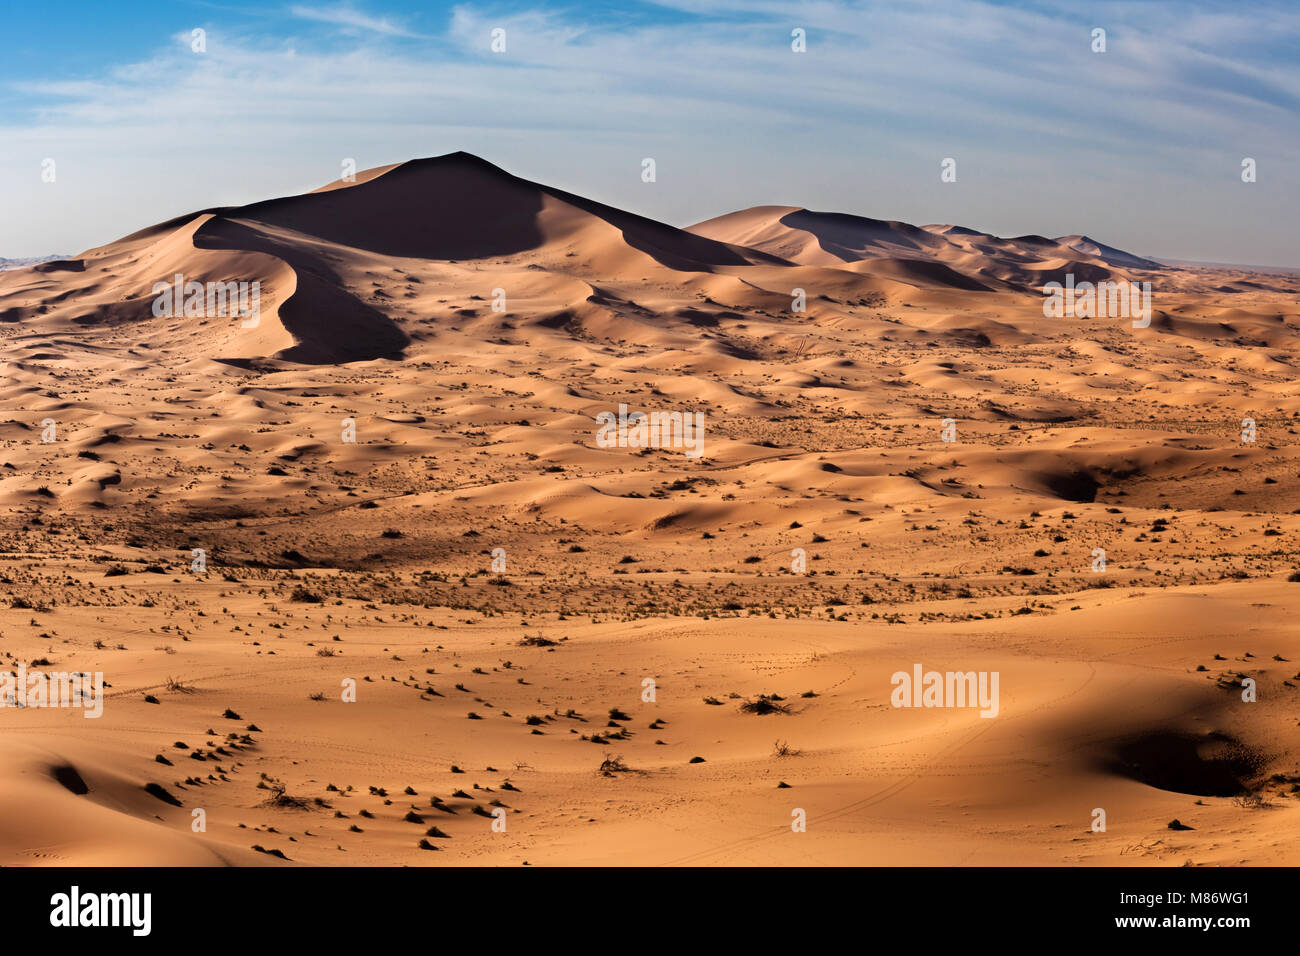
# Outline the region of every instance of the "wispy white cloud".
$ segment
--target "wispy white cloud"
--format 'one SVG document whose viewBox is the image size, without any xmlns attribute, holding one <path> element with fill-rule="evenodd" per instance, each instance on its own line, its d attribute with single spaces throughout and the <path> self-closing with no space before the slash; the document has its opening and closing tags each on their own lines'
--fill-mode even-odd
<svg viewBox="0 0 1300 956">
<path fill-rule="evenodd" d="M 418 34 L 407 29 L 387 17 L 370 15 L 344 4 L 334 6 L 316 7 L 301 5 L 292 5 L 290 11 L 294 17 L 335 25 L 351 31 L 359 31 L 398 37 L 418 38 Z"/>
<path fill-rule="evenodd" d="M 1300 214 L 1300 173 L 1290 165 L 1300 143 L 1300 78 L 1280 52 L 1300 38 L 1300 15 L 1216 8 L 1194 17 L 1172 4 L 1039 5 L 1027 10 L 970 0 L 887 4 L 832 0 L 794 5 L 754 0 L 681 0 L 691 14 L 629 21 L 573 11 L 458 5 L 435 37 L 421 42 L 397 20 L 344 7 L 292 7 L 294 18 L 338 25 L 345 42 L 210 26 L 207 54 L 192 53 L 186 34 L 147 59 L 76 80 L 27 82 L 32 112 L 0 123 L 0 185 L 18 206 L 0 225 L 0 256 L 67 251 L 194 208 L 309 188 L 336 177 L 343 157 L 367 166 L 465 148 L 527 176 L 682 225 L 744 205 L 777 202 L 918 221 L 954 221 L 1002 233 L 1084 233 L 1149 254 L 1285 265 L 1300 263 L 1300 242 L 1292 225 Z M 58 187 L 30 189 L 42 156 L 61 158 Z M 1235 172 L 1245 155 L 1260 161 L 1260 182 L 1244 188 Z M 958 183 L 941 186 L 937 164 L 950 155 L 958 160 Z M 659 182 L 649 187 L 638 176 L 645 155 L 658 161 Z M 1108 30 L 1108 52 L 1091 53 L 1090 31 L 1097 25 Z M 808 30 L 807 53 L 791 52 L 790 29 Z M 492 30 L 506 30 L 506 53 L 491 52 Z"/>
</svg>

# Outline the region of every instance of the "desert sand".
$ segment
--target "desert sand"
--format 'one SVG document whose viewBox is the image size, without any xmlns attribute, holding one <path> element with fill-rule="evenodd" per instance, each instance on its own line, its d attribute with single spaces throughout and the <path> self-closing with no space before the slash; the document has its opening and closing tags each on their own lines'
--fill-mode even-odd
<svg viewBox="0 0 1300 956">
<path fill-rule="evenodd" d="M 1000 238 L 957 225 L 917 225 L 766 205 L 680 229 L 512 176 L 460 152 L 381 168 L 303 195 L 182 216 L 78 256 L 0 273 L 0 668 L 102 672 L 109 686 L 100 719 L 73 708 L 0 708 L 0 863 L 23 865 L 1260 865 L 1300 863 L 1300 571 L 1299 276 L 1242 269 L 1171 267 L 1082 236 Z M 596 416 L 619 408 L 704 414 L 703 453 L 599 445 Z M 1044 317 L 1043 284 L 1075 280 L 1151 282 L 1152 319 Z M 999 674 L 999 709 L 894 707 L 891 675 L 925 669 Z M 155 282 L 259 281 L 261 318 L 154 316 Z"/>
</svg>

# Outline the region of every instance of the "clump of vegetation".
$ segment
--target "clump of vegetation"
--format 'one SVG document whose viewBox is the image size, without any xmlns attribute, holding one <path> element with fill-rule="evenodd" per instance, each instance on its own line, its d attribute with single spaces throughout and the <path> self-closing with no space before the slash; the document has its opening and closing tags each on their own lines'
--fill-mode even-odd
<svg viewBox="0 0 1300 956">
<path fill-rule="evenodd" d="M 777 695 L 760 695 L 755 699 L 744 701 L 740 706 L 741 712 L 759 715 L 778 714 L 787 714 L 791 713 L 789 706 L 783 703 L 783 698 Z"/>
<path fill-rule="evenodd" d="M 617 773 L 624 773 L 629 772 L 631 768 L 628 766 L 621 755 L 606 755 L 599 768 L 599 772 L 605 776 L 612 776 Z"/>
<path fill-rule="evenodd" d="M 556 646 L 557 642 L 549 639 L 539 634 L 540 635 L 527 635 L 518 642 L 520 646 L 535 647 L 547 647 Z"/>
<path fill-rule="evenodd" d="M 269 785 L 270 794 L 263 803 L 264 806 L 280 809 L 305 810 L 310 809 L 310 804 L 307 800 L 287 794 L 286 785 L 278 781 L 273 781 Z"/>
</svg>

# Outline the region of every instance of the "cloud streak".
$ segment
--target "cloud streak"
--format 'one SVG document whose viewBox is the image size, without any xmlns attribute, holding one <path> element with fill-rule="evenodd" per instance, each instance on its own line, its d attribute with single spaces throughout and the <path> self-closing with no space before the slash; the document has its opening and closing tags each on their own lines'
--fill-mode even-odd
<svg viewBox="0 0 1300 956">
<path fill-rule="evenodd" d="M 26 81 L 30 112 L 5 124 L 0 180 L 13 195 L 29 194 L 40 156 L 60 157 L 60 184 L 36 191 L 0 229 L 0 256 L 81 248 L 192 208 L 309 188 L 335 177 L 342 157 L 367 166 L 465 148 L 522 174 L 682 225 L 745 205 L 779 202 L 914 221 L 953 221 L 1007 234 L 1085 232 L 1146 254 L 1300 264 L 1294 227 L 1300 184 L 1288 164 L 1297 151 L 1300 81 L 1277 52 L 1300 37 L 1300 17 L 1281 9 L 1264 30 L 1259 12 L 1207 6 L 1196 16 L 1170 4 L 1047 5 L 1021 9 L 966 0 L 887 5 L 824 1 L 798 5 L 700 0 L 642 22 L 520 7 L 456 6 L 433 39 L 418 38 L 395 18 L 344 7 L 293 7 L 285 30 L 219 20 L 209 24 L 209 53 L 193 54 L 185 34 L 141 62 L 113 65 L 86 79 Z M 1235 171 L 1244 155 L 1260 161 L 1260 180 L 1245 193 Z M 653 189 L 638 180 L 640 159 L 655 156 L 661 176 Z M 948 155 L 958 159 L 958 183 L 942 187 L 937 164 Z M 1090 30 L 1099 24 L 1109 31 L 1106 54 L 1089 51 Z M 808 30 L 808 52 L 791 52 L 790 29 Z M 331 27 L 327 37 L 300 36 L 294 23 Z M 506 54 L 489 49 L 495 28 L 506 30 Z"/>
<path fill-rule="evenodd" d="M 294 5 L 290 7 L 291 14 L 296 18 L 328 24 L 344 28 L 348 31 L 367 32 L 388 36 L 416 38 L 420 36 L 395 23 L 386 17 L 371 16 L 346 5 L 340 5 L 329 7 L 311 7 L 304 5 Z"/>
</svg>

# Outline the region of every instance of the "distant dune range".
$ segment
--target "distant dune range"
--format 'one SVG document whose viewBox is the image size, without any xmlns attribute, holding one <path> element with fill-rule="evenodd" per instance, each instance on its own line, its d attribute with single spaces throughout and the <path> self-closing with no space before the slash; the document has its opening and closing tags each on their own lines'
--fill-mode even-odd
<svg viewBox="0 0 1300 956">
<path fill-rule="evenodd" d="M 98 721 L 72 710 L 0 708 L 0 863 L 355 864 L 1296 864 L 1300 832 L 1300 574 L 1299 276 L 1275 270 L 1165 265 L 1082 236 L 1001 238 L 956 225 L 916 225 L 788 206 L 757 206 L 680 229 L 517 177 L 464 152 L 373 169 L 306 194 L 184 215 L 74 257 L 0 271 L 0 667 L 101 670 L 112 687 Z M 891 707 L 891 674 L 917 665 L 1001 673 L 1000 712 Z M 704 453 L 600 446 L 595 416 L 619 408 L 704 414 Z M 1128 317 L 1044 318 L 1042 286 L 1074 280 L 1151 283 L 1151 327 L 1135 329 Z M 261 315 L 254 328 L 232 315 L 153 316 L 154 286 L 179 274 L 195 282 L 259 282 Z M 807 810 L 808 832 L 790 831 L 792 809 Z M 357 680 L 357 703 L 339 699 L 344 679 Z"/>
<path fill-rule="evenodd" d="M 12 259 L 0 258 L 0 271 L 27 268 L 54 260 L 62 259 L 66 257 L 55 255 L 47 256 L 20 258 Z"/>
</svg>

